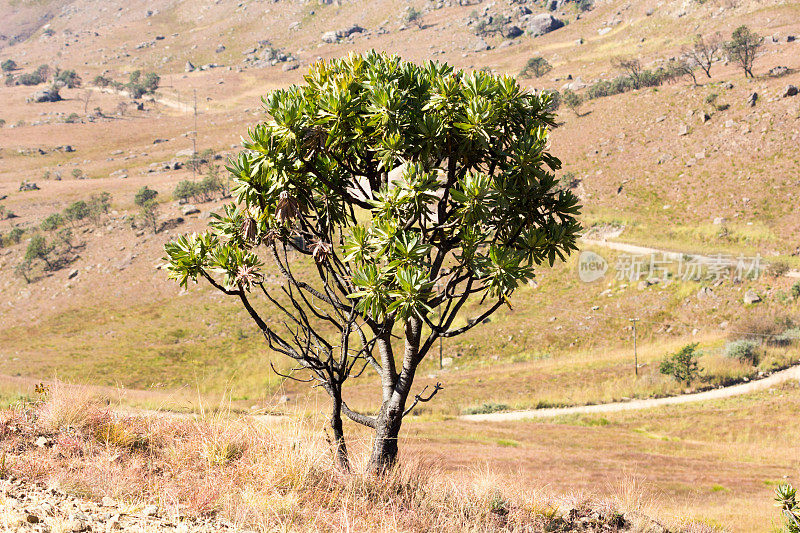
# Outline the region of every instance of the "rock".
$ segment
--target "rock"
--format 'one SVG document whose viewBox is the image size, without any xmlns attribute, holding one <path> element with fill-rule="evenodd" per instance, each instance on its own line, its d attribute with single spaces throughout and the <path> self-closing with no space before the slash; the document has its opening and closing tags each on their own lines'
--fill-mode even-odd
<svg viewBox="0 0 800 533">
<path fill-rule="evenodd" d="M 166 139 L 160 138 L 156 138 L 155 140 L 154 138 L 153 144 L 158 144 L 168 142 L 168 140 Z"/>
<path fill-rule="evenodd" d="M 683 136 L 688 135 L 689 131 L 689 127 L 685 124 L 683 124 L 679 127 L 678 132 L 678 136 Z"/>
<path fill-rule="evenodd" d="M 707 287 L 703 287 L 698 291 L 697 296 L 698 299 L 703 299 L 709 296 L 713 296 L 713 291 L 711 288 Z"/>
<path fill-rule="evenodd" d="M 713 220 L 713 224 L 716 225 L 723 225 L 726 223 L 726 219 L 723 217 L 715 217 Z"/>
<path fill-rule="evenodd" d="M 520 36 L 524 33 L 522 29 L 515 25 L 509 25 L 504 28 L 503 32 L 503 36 L 508 39 L 512 39 Z"/>
<path fill-rule="evenodd" d="M 142 510 L 142 514 L 145 516 L 150 517 L 157 516 L 158 512 L 158 507 L 155 505 L 148 505 Z"/>
<path fill-rule="evenodd" d="M 40 448 L 44 448 L 48 446 L 50 443 L 49 439 L 43 436 L 39 436 L 34 442 L 34 445 Z"/>
<path fill-rule="evenodd" d="M 78 276 L 79 273 L 78 269 L 74 269 L 69 272 L 68 279 L 73 279 Z"/>
<path fill-rule="evenodd" d="M 38 524 L 40 521 L 38 517 L 36 515 L 28 513 L 27 515 L 26 513 L 26 522 L 30 524 Z"/>
<path fill-rule="evenodd" d="M 116 507 L 117 505 L 116 501 L 108 496 L 104 496 L 101 500 L 101 505 L 104 507 Z"/>
<path fill-rule="evenodd" d="M 187 59 L 185 66 L 185 72 L 191 72 L 195 71 L 196 67 L 189 61 Z"/>
<path fill-rule="evenodd" d="M 443 357 L 442 360 L 442 366 L 444 367 L 452 365 L 453 361 L 453 358 L 451 357 Z"/>
<path fill-rule="evenodd" d="M 795 86 L 790 84 L 786 88 L 782 96 L 785 98 L 794 96 L 798 94 L 798 87 Z"/>
<path fill-rule="evenodd" d="M 761 297 L 756 293 L 750 289 L 745 292 L 743 300 L 744 303 L 749 305 L 757 303 L 762 301 Z"/>
<path fill-rule="evenodd" d="M 190 148 L 182 150 L 176 152 L 175 157 L 190 157 L 194 155 L 194 150 Z"/>
<path fill-rule="evenodd" d="M 785 75 L 789 73 L 789 68 L 785 66 L 777 66 L 772 68 L 768 71 L 769 75 L 775 77 L 779 77 Z"/>
<path fill-rule="evenodd" d="M 20 185 L 18 190 L 21 192 L 30 191 L 40 190 L 40 189 L 36 183 L 27 181 L 28 180 L 24 180 Z"/>
<path fill-rule="evenodd" d="M 321 40 L 325 43 L 329 43 L 329 44 L 338 42 L 338 39 L 337 32 L 333 31 L 330 31 L 323 33 Z"/>
<path fill-rule="evenodd" d="M 215 53 L 221 53 L 225 51 L 226 49 L 225 45 L 221 44 L 215 49 Z"/>
<path fill-rule="evenodd" d="M 490 48 L 489 44 L 483 39 L 479 38 L 473 47 L 473 51 L 478 52 L 489 50 Z"/>
<path fill-rule="evenodd" d="M 298 64 L 294 62 L 290 63 L 287 63 L 283 65 L 282 70 L 285 71 L 290 71 L 295 70 L 299 68 Z"/>
<path fill-rule="evenodd" d="M 564 22 L 548 13 L 542 13 L 531 18 L 528 24 L 528 31 L 533 37 L 543 35 L 558 29 L 564 26 Z"/>
<path fill-rule="evenodd" d="M 31 97 L 30 100 L 35 103 L 56 102 L 63 100 L 57 90 L 44 90 L 35 92 Z"/>
<path fill-rule="evenodd" d="M 711 117 L 707 112 L 703 112 L 701 116 L 701 121 L 704 123 L 710 121 Z"/>
<path fill-rule="evenodd" d="M 184 216 L 186 216 L 200 213 L 200 209 L 195 206 L 191 204 L 184 205 L 181 211 Z"/>
<path fill-rule="evenodd" d="M 753 107 L 755 106 L 758 99 L 758 93 L 754 92 L 749 95 L 747 100 L 747 104 Z"/>
</svg>

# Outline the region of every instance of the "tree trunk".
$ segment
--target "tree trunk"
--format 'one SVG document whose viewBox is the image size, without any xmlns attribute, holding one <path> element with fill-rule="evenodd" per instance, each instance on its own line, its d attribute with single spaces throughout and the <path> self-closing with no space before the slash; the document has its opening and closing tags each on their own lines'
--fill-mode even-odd
<svg viewBox="0 0 800 533">
<path fill-rule="evenodd" d="M 332 446 L 333 446 L 337 464 L 339 468 L 346 472 L 350 471 L 349 457 L 343 431 L 341 412 L 342 402 L 340 393 L 332 399 L 332 411 L 330 417 L 330 426 L 333 433 L 333 439 Z"/>
<path fill-rule="evenodd" d="M 383 404 L 379 414 L 378 414 L 372 451 L 368 464 L 368 470 L 374 473 L 379 474 L 383 473 L 392 467 L 396 462 L 398 451 L 398 437 L 402 422 L 403 409 L 398 406 L 391 406 L 395 402 L 390 401 Z"/>
</svg>

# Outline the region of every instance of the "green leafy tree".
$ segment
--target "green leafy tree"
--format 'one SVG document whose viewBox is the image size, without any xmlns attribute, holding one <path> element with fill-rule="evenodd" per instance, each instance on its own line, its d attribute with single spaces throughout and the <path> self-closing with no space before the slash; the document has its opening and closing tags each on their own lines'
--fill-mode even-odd
<svg viewBox="0 0 800 533">
<path fill-rule="evenodd" d="M 702 354 L 697 349 L 698 343 L 693 343 L 683 347 L 681 350 L 665 358 L 660 364 L 659 371 L 663 374 L 672 376 L 676 381 L 684 383 L 688 386 L 698 377 L 701 371 L 699 367 L 698 359 Z"/>
<path fill-rule="evenodd" d="M 90 209 L 87 203 L 83 200 L 79 200 L 74 202 L 65 208 L 64 213 L 64 218 L 73 224 L 82 220 L 90 216 Z"/>
<path fill-rule="evenodd" d="M 63 70 L 57 69 L 54 75 L 54 82 L 61 82 L 66 87 L 71 89 L 76 88 L 81 86 L 82 81 L 79 75 L 73 70 Z"/>
<path fill-rule="evenodd" d="M 146 184 L 136 192 L 134 199 L 134 201 L 137 206 L 142 207 L 148 202 L 155 199 L 158 195 L 157 191 L 149 188 Z"/>
<path fill-rule="evenodd" d="M 37 234 L 32 236 L 24 256 L 24 262 L 31 264 L 36 260 L 40 260 L 45 263 L 46 267 L 51 270 L 54 266 L 54 262 L 51 261 L 51 255 L 54 250 L 54 245 L 47 242 L 44 236 Z"/>
<path fill-rule="evenodd" d="M 764 38 L 756 33 L 752 32 L 747 26 L 743 25 L 734 30 L 731 40 L 725 43 L 724 47 L 730 61 L 738 63 L 745 73 L 746 77 L 753 78 L 752 68 L 757 53 L 759 49 L 763 44 Z"/>
<path fill-rule="evenodd" d="M 577 246 L 579 201 L 572 193 L 559 189 L 554 173 L 562 163 L 548 152 L 548 129 L 555 125 L 548 94 L 526 92 L 512 77 L 498 77 L 482 72 L 465 73 L 442 63 L 415 64 L 375 52 L 314 64 L 302 85 L 270 92 L 264 99 L 269 119 L 251 129 L 243 150 L 228 168 L 233 177 L 235 201 L 215 216 L 207 232 L 182 236 L 166 245 L 168 275 L 184 286 L 201 278 L 242 303 L 274 351 L 293 360 L 332 399 L 330 420 L 338 461 L 345 469 L 348 463 L 341 414 L 375 431 L 369 467 L 379 473 L 395 463 L 402 420 L 421 402 L 429 401 L 442 386 L 414 394 L 414 379 L 419 367 L 439 339 L 461 335 L 510 302 L 515 290 L 533 277 L 536 266 L 565 259 Z M 380 408 L 375 415 L 350 410 L 342 393 L 347 379 L 368 369 L 380 384 Z M 286 316 L 288 333 L 263 317 L 258 300 L 263 299 Z M 266 261 L 284 278 L 280 289 L 263 282 Z M 300 269 L 288 252 L 305 256 L 314 269 Z M 458 327 L 456 320 L 469 307 L 476 314 Z"/>
<path fill-rule="evenodd" d="M 60 227 L 64 224 L 64 219 L 62 215 L 58 213 L 54 213 L 45 218 L 40 225 L 40 227 L 43 231 L 50 232 L 54 231 Z"/>
<path fill-rule="evenodd" d="M 87 204 L 88 210 L 88 216 L 95 225 L 99 225 L 102 221 L 104 215 L 107 215 L 110 209 L 111 201 L 111 194 L 107 192 L 99 192 L 101 193 L 91 195 Z"/>
<path fill-rule="evenodd" d="M 532 76 L 538 78 L 550 72 L 553 68 L 551 64 L 543 57 L 538 56 L 529 59 L 520 73 L 520 77 L 530 77 Z"/>
</svg>

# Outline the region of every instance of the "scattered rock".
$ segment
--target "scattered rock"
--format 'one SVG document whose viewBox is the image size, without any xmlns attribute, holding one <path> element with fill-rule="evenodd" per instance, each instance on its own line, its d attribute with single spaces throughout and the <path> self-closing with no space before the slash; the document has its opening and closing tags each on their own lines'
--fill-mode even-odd
<svg viewBox="0 0 800 533">
<path fill-rule="evenodd" d="M 683 136 L 688 135 L 689 131 L 689 127 L 685 124 L 683 124 L 679 127 L 678 132 L 678 136 Z"/>
<path fill-rule="evenodd" d="M 104 496 L 101 500 L 101 505 L 104 507 L 116 507 L 117 505 L 116 501 L 108 496 Z"/>
<path fill-rule="evenodd" d="M 195 206 L 191 204 L 184 205 L 181 211 L 184 216 L 186 216 L 200 213 L 200 209 Z"/>
<path fill-rule="evenodd" d="M 749 305 L 757 303 L 762 301 L 761 297 L 756 293 L 752 290 L 748 289 L 745 293 L 743 300 L 744 303 Z"/>
<path fill-rule="evenodd" d="M 40 189 L 36 183 L 27 181 L 28 180 L 23 180 L 25 181 L 22 181 L 19 187 L 19 191 L 21 192 L 30 191 L 40 190 Z"/>
<path fill-rule="evenodd" d="M 473 47 L 473 51 L 478 52 L 485 51 L 490 49 L 490 45 L 483 39 L 479 38 Z"/>
<path fill-rule="evenodd" d="M 798 94 L 798 87 L 796 87 L 796 86 L 791 84 L 786 87 L 782 96 L 785 98 L 794 96 Z"/>
<path fill-rule="evenodd" d="M 748 96 L 747 103 L 749 106 L 753 107 L 755 106 L 758 99 L 758 95 L 755 91 Z"/>
<path fill-rule="evenodd" d="M 195 71 L 196 67 L 191 63 L 192 62 L 187 60 L 185 66 L 185 72 L 191 72 Z"/>
<path fill-rule="evenodd" d="M 221 44 L 215 49 L 215 53 L 221 53 L 225 51 L 226 49 L 225 45 Z"/>
<path fill-rule="evenodd" d="M 780 77 L 785 75 L 790 72 L 789 68 L 785 66 L 777 66 L 772 68 L 768 72 L 768 74 L 773 77 Z"/>
<path fill-rule="evenodd" d="M 509 25 L 504 28 L 503 32 L 503 36 L 508 39 L 512 39 L 520 36 L 524 33 L 522 29 L 515 25 Z"/>
<path fill-rule="evenodd" d="M 79 272 L 78 269 L 74 269 L 70 271 L 68 275 L 68 279 L 73 279 L 78 276 Z"/>
<path fill-rule="evenodd" d="M 290 62 L 292 63 L 287 63 L 283 65 L 282 70 L 285 71 L 290 71 L 295 70 L 299 68 L 299 65 L 295 62 Z"/>
</svg>

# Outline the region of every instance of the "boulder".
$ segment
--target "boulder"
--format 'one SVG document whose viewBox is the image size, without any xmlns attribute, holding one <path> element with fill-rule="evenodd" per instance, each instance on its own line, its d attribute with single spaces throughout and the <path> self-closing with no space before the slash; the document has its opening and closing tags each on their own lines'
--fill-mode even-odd
<svg viewBox="0 0 800 533">
<path fill-rule="evenodd" d="M 490 49 L 490 45 L 483 39 L 479 38 L 473 47 L 473 51 L 478 52 L 485 51 Z"/>
<path fill-rule="evenodd" d="M 798 87 L 795 86 L 790 84 L 786 87 L 784 92 L 782 96 L 785 98 L 786 97 L 790 97 L 794 96 L 798 94 Z"/>
<path fill-rule="evenodd" d="M 321 39 L 325 43 L 336 43 L 338 40 L 337 32 L 335 31 L 328 31 L 323 34 Z"/>
<path fill-rule="evenodd" d="M 63 100 L 57 90 L 44 90 L 35 92 L 31 97 L 31 101 L 35 103 L 56 102 Z"/>
<path fill-rule="evenodd" d="M 183 207 L 181 211 L 184 216 L 186 216 L 200 213 L 200 209 L 195 206 L 191 204 L 188 204 Z"/>
<path fill-rule="evenodd" d="M 522 29 L 515 25 L 509 25 L 504 28 L 503 32 L 503 36 L 508 39 L 512 39 L 520 36 L 524 33 Z"/>
<path fill-rule="evenodd" d="M 747 290 L 744 295 L 743 302 L 748 305 L 757 303 L 762 301 L 761 297 L 756 293 L 752 290 Z"/>
<path fill-rule="evenodd" d="M 191 62 L 187 60 L 185 66 L 185 72 L 193 72 L 196 68 Z"/>
<path fill-rule="evenodd" d="M 748 96 L 747 103 L 749 106 L 753 107 L 755 106 L 758 99 L 758 95 L 755 91 Z"/>
<path fill-rule="evenodd" d="M 528 31 L 533 37 L 543 35 L 558 29 L 564 26 L 564 22 L 548 13 L 543 13 L 530 18 L 528 25 Z"/>
</svg>

